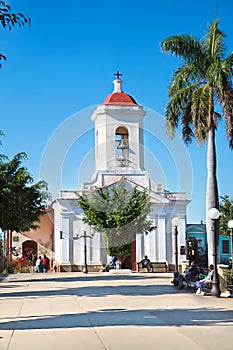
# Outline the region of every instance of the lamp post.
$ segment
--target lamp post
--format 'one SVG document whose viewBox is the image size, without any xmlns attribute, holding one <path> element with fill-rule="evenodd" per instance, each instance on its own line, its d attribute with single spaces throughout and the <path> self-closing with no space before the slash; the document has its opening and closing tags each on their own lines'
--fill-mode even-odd
<svg viewBox="0 0 233 350">
<path fill-rule="evenodd" d="M 84 229 L 83 234 L 76 234 L 76 238 L 75 236 L 74 239 L 78 239 L 83 238 L 84 248 L 84 262 L 82 272 L 87 274 L 88 272 L 87 255 L 87 238 L 93 238 L 94 234 L 94 233 L 91 232 L 91 226 L 88 225 L 84 220 L 86 216 L 82 213 L 81 215 L 76 215 L 76 216 L 79 220 L 81 219 L 83 223 L 83 227 Z M 90 232 L 87 232 L 88 231 Z"/>
<path fill-rule="evenodd" d="M 84 230 L 83 235 L 78 235 L 78 238 L 84 238 L 84 263 L 82 272 L 87 274 L 88 273 L 87 256 L 87 237 L 89 238 L 93 238 L 94 233 L 93 235 L 90 231 L 90 235 L 89 233 L 88 235 L 86 230 Z"/>
<path fill-rule="evenodd" d="M 212 221 L 213 241 L 213 260 L 214 270 L 212 283 L 211 294 L 213 296 L 219 297 L 221 292 L 220 292 L 218 275 L 217 270 L 217 237 L 216 226 L 216 222 L 219 218 L 220 214 L 219 210 L 216 208 L 210 208 L 208 212 L 209 217 Z"/>
<path fill-rule="evenodd" d="M 228 226 L 230 229 L 231 245 L 231 268 L 233 271 L 233 220 L 231 220 L 228 222 Z"/>
<path fill-rule="evenodd" d="M 178 229 L 177 224 L 174 228 L 175 232 L 174 230 L 175 238 L 175 271 L 178 272 Z"/>
<path fill-rule="evenodd" d="M 82 272 L 87 274 L 88 273 L 87 258 L 87 246 L 86 241 L 87 235 L 85 230 L 83 233 L 83 236 L 82 236 L 84 239 L 84 264 Z"/>
<path fill-rule="evenodd" d="M 79 234 L 73 239 L 78 239 L 83 238 L 84 240 L 84 262 L 82 272 L 87 274 L 88 272 L 87 255 L 87 238 L 93 238 L 93 234 L 91 233 L 89 234 L 88 235 L 86 230 L 84 230 L 83 233 L 83 235 L 79 235 Z"/>
<path fill-rule="evenodd" d="M 178 265 L 178 231 L 179 217 L 174 217 L 176 218 L 173 218 L 174 231 L 175 239 L 175 252 L 174 250 L 175 258 L 175 270 L 177 273 L 179 268 Z"/>
</svg>

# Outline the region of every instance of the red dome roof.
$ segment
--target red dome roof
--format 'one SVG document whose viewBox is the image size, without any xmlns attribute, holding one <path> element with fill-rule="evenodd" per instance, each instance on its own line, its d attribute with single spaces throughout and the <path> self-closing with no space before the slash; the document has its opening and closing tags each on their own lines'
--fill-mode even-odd
<svg viewBox="0 0 233 350">
<path fill-rule="evenodd" d="M 137 103 L 134 99 L 134 98 L 127 94 L 123 92 L 114 92 L 110 94 L 105 98 L 103 104 L 111 104 L 128 105 L 137 105 Z"/>
</svg>

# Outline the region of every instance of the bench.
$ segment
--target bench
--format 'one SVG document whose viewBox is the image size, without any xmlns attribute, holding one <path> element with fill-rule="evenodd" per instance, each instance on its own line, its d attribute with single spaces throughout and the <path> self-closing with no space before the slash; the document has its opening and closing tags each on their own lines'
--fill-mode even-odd
<svg viewBox="0 0 233 350">
<path fill-rule="evenodd" d="M 201 273 L 197 275 L 194 280 L 184 280 L 184 283 L 186 283 L 187 287 L 196 291 L 197 287 L 196 289 L 196 282 L 205 278 L 206 276 L 207 275 Z"/>
<path fill-rule="evenodd" d="M 152 271 L 150 272 L 167 272 L 168 268 L 167 270 L 167 263 L 165 262 L 157 262 L 159 261 L 155 262 L 151 261 L 150 263 L 152 266 Z M 138 272 L 142 271 L 143 272 L 147 272 L 147 268 L 143 267 L 142 263 L 141 262 L 137 262 L 137 270 Z"/>
<path fill-rule="evenodd" d="M 176 277 L 174 273 L 174 277 L 173 281 L 171 281 L 174 285 L 175 286 L 180 287 L 178 288 L 183 288 L 185 286 L 188 288 L 193 289 L 191 290 L 196 291 L 196 283 L 197 281 L 205 278 L 207 276 L 205 275 L 200 273 L 192 280 L 188 280 L 183 277 L 182 281 L 183 285 L 181 286 L 177 283 L 179 283 L 178 275 L 179 277 L 180 275 L 179 273 Z M 177 277 L 177 281 L 176 279 Z"/>
</svg>

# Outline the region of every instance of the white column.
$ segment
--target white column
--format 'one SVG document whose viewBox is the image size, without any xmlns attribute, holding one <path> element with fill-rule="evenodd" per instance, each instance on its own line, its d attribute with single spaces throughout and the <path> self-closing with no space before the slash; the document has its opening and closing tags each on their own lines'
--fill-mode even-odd
<svg viewBox="0 0 233 350">
<path fill-rule="evenodd" d="M 141 261 L 144 255 L 144 234 L 137 234 L 136 237 L 136 260 L 137 262 Z"/>
<path fill-rule="evenodd" d="M 185 254 L 186 246 L 186 217 L 184 216 L 180 216 L 179 224 L 178 229 L 178 243 L 179 261 L 181 262 L 185 260 L 186 260 L 186 252 Z M 181 254 L 183 249 L 180 248 L 184 247 L 184 254 Z"/>
<path fill-rule="evenodd" d="M 70 246 L 69 245 L 70 241 L 69 218 L 69 213 L 62 213 L 61 216 L 61 235 L 60 239 L 61 249 L 61 256 L 60 261 L 61 259 L 61 264 L 70 264 L 69 255 L 70 252 L 69 251 Z"/>
<path fill-rule="evenodd" d="M 169 264 L 173 264 L 174 262 L 174 244 L 173 246 L 174 240 L 174 235 L 172 223 L 170 215 L 169 214 L 166 218 L 166 254 L 166 260 L 168 263 Z"/>
<path fill-rule="evenodd" d="M 91 240 L 91 250 L 92 252 L 91 256 L 92 264 L 99 264 L 100 262 L 100 244 L 101 240 L 100 233 L 98 232 L 96 232 Z"/>
<path fill-rule="evenodd" d="M 165 227 L 166 221 L 165 217 L 160 216 L 158 219 L 157 230 L 157 234 L 158 238 L 157 242 L 158 246 L 158 256 L 157 260 L 162 261 L 166 261 L 166 232 Z"/>
<path fill-rule="evenodd" d="M 180 263 L 185 260 L 186 260 L 185 248 L 186 246 L 186 219 L 185 215 L 182 215 L 178 214 L 177 216 L 172 219 L 172 224 L 173 244 L 173 253 L 175 253 L 175 236 L 174 234 L 175 226 L 177 226 L 178 236 L 177 234 L 178 256 L 178 263 Z M 182 247 L 184 247 L 184 254 L 181 254 Z M 173 254 L 173 261 L 175 264 L 175 254 Z"/>
<path fill-rule="evenodd" d="M 147 245 L 145 254 L 148 255 L 148 256 L 151 261 L 155 261 L 158 260 L 157 257 L 157 243 L 156 241 L 157 229 L 154 229 L 154 230 L 148 233 L 147 236 Z M 152 226 L 157 226 L 156 220 L 153 218 L 149 218 Z"/>
<path fill-rule="evenodd" d="M 56 262 L 60 264 L 61 262 L 61 254 L 60 235 L 61 226 L 60 217 L 60 212 L 59 207 L 55 201 L 53 208 L 54 210 L 54 231 L 53 238 L 54 254 L 54 258 Z"/>
</svg>

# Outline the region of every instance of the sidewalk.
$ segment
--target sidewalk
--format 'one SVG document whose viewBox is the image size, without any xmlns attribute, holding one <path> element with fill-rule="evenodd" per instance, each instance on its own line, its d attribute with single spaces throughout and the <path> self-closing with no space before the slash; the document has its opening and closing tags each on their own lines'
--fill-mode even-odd
<svg viewBox="0 0 233 350">
<path fill-rule="evenodd" d="M 134 350 L 175 349 L 186 348 L 190 350 L 231 350 L 233 345 L 233 298 L 221 298 L 197 296 L 189 290 L 183 290 L 177 291 L 171 284 L 172 274 L 166 273 L 134 273 L 122 275 L 103 273 L 91 273 L 87 275 L 80 273 L 69 273 L 57 274 L 50 273 L 46 274 L 25 274 L 9 275 L 0 282 L 0 350 L 98 350 L 102 349 L 111 350 Z"/>
</svg>

